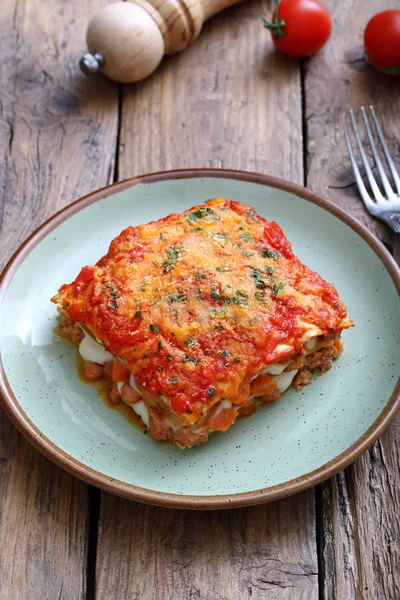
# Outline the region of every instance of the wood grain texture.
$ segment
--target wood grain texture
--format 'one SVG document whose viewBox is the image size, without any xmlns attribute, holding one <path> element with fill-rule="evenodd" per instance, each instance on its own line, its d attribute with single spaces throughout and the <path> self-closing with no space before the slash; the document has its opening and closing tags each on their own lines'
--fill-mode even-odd
<svg viewBox="0 0 400 600">
<path fill-rule="evenodd" d="M 288 600 L 297 599 L 310 600 L 318 597 L 314 541 L 312 527 L 314 517 L 313 496 L 311 492 L 268 505 L 225 511 L 197 512 L 160 509 L 125 501 L 114 496 L 103 494 L 97 563 L 98 568 L 96 597 L 100 599 L 117 598 L 121 600 L 247 600 Z"/>
<path fill-rule="evenodd" d="M 359 197 L 350 164 L 343 134 L 341 119 L 344 111 L 364 105 L 373 104 L 382 124 L 394 159 L 400 168 L 400 122 L 398 110 L 400 82 L 383 75 L 369 67 L 363 58 L 362 32 L 370 17 L 381 9 L 399 6 L 397 1 L 386 2 L 384 8 L 372 0 L 343 3 L 328 0 L 327 4 L 334 19 L 334 36 L 321 54 L 305 63 L 305 93 L 308 142 L 307 171 L 307 185 L 348 211 L 377 235 L 394 254 L 400 257 L 400 242 L 386 225 L 368 215 Z M 400 418 L 395 422 L 380 440 L 353 465 L 320 487 L 321 532 L 322 594 L 323 599 L 368 600 L 400 598 L 400 470 Z"/>
<path fill-rule="evenodd" d="M 77 67 L 77 60 L 83 47 L 85 22 L 104 4 L 103 0 L 72 2 L 41 0 L 8 0 L 1 3 L 0 16 L 1 59 L 0 64 L 1 97 L 0 114 L 0 268 L 19 245 L 37 226 L 58 209 L 91 190 L 109 182 L 113 173 L 117 124 L 117 90 L 112 84 L 101 80 L 96 85 L 83 79 Z M 0 599 L 78 600 L 86 596 L 86 567 L 88 516 L 88 487 L 56 467 L 30 446 L 0 411 Z"/>
<path fill-rule="evenodd" d="M 251 2 L 230 9 L 206 23 L 198 40 L 181 54 L 166 58 L 154 76 L 139 84 L 124 87 L 123 97 L 119 173 L 120 179 L 157 170 L 196 167 L 238 168 L 281 176 L 300 184 L 303 180 L 302 153 L 300 76 L 297 61 L 271 51 L 271 42 L 260 21 L 260 14 L 271 14 L 272 2 Z"/>
<path fill-rule="evenodd" d="M 272 12 L 272 3 L 254 2 L 230 9 L 207 24 L 197 42 L 180 55 L 168 58 L 152 78 L 138 85 L 124 88 L 123 95 L 119 174 L 120 179 L 162 169 L 206 166 L 244 169 L 272 173 L 300 183 L 303 175 L 300 76 L 298 62 L 270 52 L 271 45 L 259 19 L 260 14 Z M 317 559 L 316 554 L 314 496 L 312 490 L 292 498 L 265 506 L 233 511 L 211 513 L 176 511 L 147 507 L 102 493 L 98 546 L 96 599 L 103 600 L 115 597 L 128 600 L 253 600 L 314 599 L 318 597 Z"/>
</svg>

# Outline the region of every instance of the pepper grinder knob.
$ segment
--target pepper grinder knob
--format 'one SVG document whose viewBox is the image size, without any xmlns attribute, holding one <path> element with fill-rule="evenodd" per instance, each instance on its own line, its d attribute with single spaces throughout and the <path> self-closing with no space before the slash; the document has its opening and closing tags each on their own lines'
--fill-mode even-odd
<svg viewBox="0 0 400 600">
<path fill-rule="evenodd" d="M 96 50 L 91 53 L 87 53 L 79 60 L 79 65 L 82 71 L 87 75 L 93 74 L 99 72 L 101 68 L 105 66 L 105 61 L 103 55 Z"/>
</svg>

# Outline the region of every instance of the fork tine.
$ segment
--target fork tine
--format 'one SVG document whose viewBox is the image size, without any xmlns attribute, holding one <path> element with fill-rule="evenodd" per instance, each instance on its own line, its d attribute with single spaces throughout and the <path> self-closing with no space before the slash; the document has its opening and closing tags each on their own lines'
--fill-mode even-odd
<svg viewBox="0 0 400 600">
<path fill-rule="evenodd" d="M 373 202 L 368 193 L 363 182 L 354 154 L 352 147 L 346 122 L 346 117 L 347 116 L 343 115 L 343 122 L 345 137 L 352 166 L 356 180 L 357 186 L 360 193 L 362 199 L 367 210 L 374 212 L 376 207 L 375 203 Z"/>
<path fill-rule="evenodd" d="M 386 143 L 380 126 L 375 113 L 373 106 L 369 106 L 370 110 L 379 139 L 388 165 L 396 187 L 397 188 L 397 192 L 400 196 L 400 178 L 398 174 L 390 154 Z"/>
<path fill-rule="evenodd" d="M 372 134 L 368 118 L 364 106 L 361 107 L 361 112 L 370 145 L 374 159 L 376 165 L 384 188 L 387 195 L 389 199 L 394 198 L 394 193 L 386 175 L 384 171 L 382 163 L 379 156 Z"/>
<path fill-rule="evenodd" d="M 400 214 L 396 214 L 391 216 L 391 222 L 396 233 L 400 233 Z"/>
<path fill-rule="evenodd" d="M 391 215 L 388 220 L 392 229 L 396 232 L 394 233 L 400 233 L 400 223 L 398 220 L 396 215 Z"/>
<path fill-rule="evenodd" d="M 360 153 L 361 157 L 368 179 L 373 195 L 377 203 L 385 201 L 383 197 L 376 182 L 368 161 L 366 154 L 361 141 L 357 125 L 354 116 L 353 110 L 350 110 L 350 116 L 353 128 L 354 133 Z"/>
</svg>

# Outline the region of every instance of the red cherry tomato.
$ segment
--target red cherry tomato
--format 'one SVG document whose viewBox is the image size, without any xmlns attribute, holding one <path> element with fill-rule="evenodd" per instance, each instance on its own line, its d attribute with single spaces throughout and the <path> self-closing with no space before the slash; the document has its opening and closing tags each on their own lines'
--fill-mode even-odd
<svg viewBox="0 0 400 600">
<path fill-rule="evenodd" d="M 366 53 L 371 64 L 382 71 L 389 74 L 396 74 L 400 73 L 400 10 L 386 10 L 375 15 L 368 23 L 364 32 L 364 44 Z"/>
<path fill-rule="evenodd" d="M 264 18 L 264 26 L 270 30 L 273 42 L 278 49 L 286 54 L 297 57 L 308 56 L 318 51 L 326 42 L 330 35 L 332 27 L 330 15 L 325 6 L 317 0 L 282 0 L 279 4 L 277 9 L 274 13 L 272 23 L 267 22 Z"/>
</svg>

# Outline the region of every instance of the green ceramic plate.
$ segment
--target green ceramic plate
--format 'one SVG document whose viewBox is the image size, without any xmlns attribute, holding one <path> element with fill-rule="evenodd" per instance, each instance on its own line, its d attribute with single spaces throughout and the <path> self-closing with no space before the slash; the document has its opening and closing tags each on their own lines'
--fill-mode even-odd
<svg viewBox="0 0 400 600">
<path fill-rule="evenodd" d="M 130 498 L 161 505 L 194 508 L 212 508 L 254 504 L 293 493 L 323 480 L 351 462 L 379 436 L 398 410 L 400 347 L 399 272 L 387 251 L 361 225 L 323 199 L 302 188 L 264 176 L 229 171 L 199 170 L 156 174 L 117 184 L 77 201 L 42 226 L 18 251 L 3 273 L 0 291 L 0 345 L 2 364 L 0 376 L 4 407 L 24 435 L 52 460 L 84 480 Z M 109 409 L 99 400 L 95 389 L 80 382 L 76 372 L 76 350 L 54 340 L 56 309 L 48 300 L 62 283 L 73 280 L 82 265 L 93 263 L 107 251 L 110 240 L 127 226 L 147 222 L 188 208 L 216 196 L 239 200 L 252 206 L 269 220 L 276 220 L 285 231 L 300 259 L 336 286 L 356 327 L 343 333 L 345 350 L 333 369 L 300 393 L 291 390 L 278 402 L 259 410 L 254 417 L 237 422 L 227 433 L 214 434 L 205 446 L 184 451 L 154 441 L 130 425 L 119 412 Z"/>
</svg>

